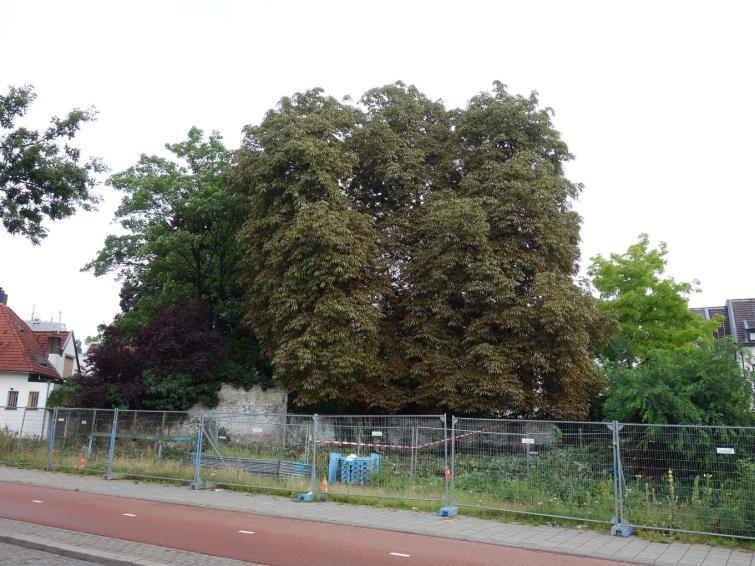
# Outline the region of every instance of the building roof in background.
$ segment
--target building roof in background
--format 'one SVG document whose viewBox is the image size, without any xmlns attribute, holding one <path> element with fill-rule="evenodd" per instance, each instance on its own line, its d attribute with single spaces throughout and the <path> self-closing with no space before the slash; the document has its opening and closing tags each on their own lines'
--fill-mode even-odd
<svg viewBox="0 0 755 566">
<path fill-rule="evenodd" d="M 755 298 L 747 299 L 732 299 L 726 301 L 726 307 L 729 312 L 729 316 L 732 334 L 738 342 L 743 343 L 751 342 L 748 335 L 747 329 L 755 329 Z"/>
<path fill-rule="evenodd" d="M 55 369 L 46 358 L 46 337 L 44 348 L 40 346 L 40 342 L 31 329 L 11 308 L 4 304 L 0 304 L 0 371 L 36 374 L 58 379 L 61 377 Z"/>
<path fill-rule="evenodd" d="M 708 320 L 712 320 L 721 315 L 723 318 L 719 327 L 715 332 L 715 336 L 718 340 L 731 335 L 731 328 L 729 320 L 728 310 L 724 305 L 719 307 L 715 307 L 693 308 L 692 311 L 702 316 Z"/>
<path fill-rule="evenodd" d="M 755 298 L 750 298 L 746 299 L 727 299 L 724 306 L 697 308 L 690 309 L 710 320 L 718 316 L 723 316 L 722 324 L 716 332 L 716 337 L 720 339 L 727 336 L 731 336 L 738 342 L 743 344 L 752 343 L 748 335 L 747 329 L 755 329 Z"/>
<path fill-rule="evenodd" d="M 65 324 L 60 322 L 46 321 L 42 321 L 39 317 L 35 317 L 34 319 L 24 321 L 35 331 L 64 331 L 68 329 Z"/>
</svg>

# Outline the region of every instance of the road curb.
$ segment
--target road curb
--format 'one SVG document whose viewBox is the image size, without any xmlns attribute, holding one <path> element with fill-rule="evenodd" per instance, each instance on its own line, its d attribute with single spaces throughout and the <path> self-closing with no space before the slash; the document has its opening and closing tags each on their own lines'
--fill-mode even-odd
<svg viewBox="0 0 755 566">
<path fill-rule="evenodd" d="M 11 544 L 31 549 L 38 550 L 66 557 L 108 566 L 165 566 L 163 563 L 145 559 L 125 559 L 121 556 L 113 553 L 93 550 L 61 543 L 52 543 L 39 537 L 25 535 L 11 534 L 0 532 L 0 542 Z"/>
</svg>

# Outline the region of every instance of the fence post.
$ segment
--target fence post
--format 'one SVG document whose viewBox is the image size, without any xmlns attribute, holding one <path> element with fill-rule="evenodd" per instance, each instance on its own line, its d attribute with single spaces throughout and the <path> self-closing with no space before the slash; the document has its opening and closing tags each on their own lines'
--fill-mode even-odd
<svg viewBox="0 0 755 566">
<path fill-rule="evenodd" d="M 456 425 L 458 421 L 458 417 L 452 416 L 451 439 L 450 473 L 451 493 L 451 505 L 455 508 L 457 504 L 456 500 L 455 481 L 455 451 L 456 429 Z"/>
<path fill-rule="evenodd" d="M 200 414 L 200 420 L 197 432 L 197 436 L 195 442 L 194 465 L 194 478 L 190 485 L 191 490 L 197 490 L 201 489 L 201 460 L 203 448 L 204 425 L 205 415 L 203 410 Z"/>
<path fill-rule="evenodd" d="M 119 410 L 117 407 L 114 411 L 109 444 L 107 468 L 103 478 L 108 480 L 113 479 L 114 475 L 112 471 L 117 431 Z"/>
<path fill-rule="evenodd" d="M 43 408 L 43 417 L 40 432 L 40 438 L 45 438 L 45 434 L 47 422 L 47 420 L 48 410 L 47 407 Z"/>
<path fill-rule="evenodd" d="M 319 414 L 315 413 L 312 417 L 312 452 L 310 476 L 310 481 L 307 493 L 299 494 L 297 497 L 298 500 L 308 502 L 319 500 L 321 496 L 318 484 L 317 483 L 317 471 L 316 467 L 317 463 L 317 431 L 319 427 Z"/>
<path fill-rule="evenodd" d="M 620 437 L 619 434 L 624 425 L 614 421 L 609 425 L 612 431 L 612 441 L 613 465 L 615 509 L 614 523 L 611 528 L 611 535 L 618 536 L 627 537 L 634 534 L 634 528 L 626 524 L 624 520 L 623 501 L 623 470 L 621 462 Z"/>
<path fill-rule="evenodd" d="M 58 407 L 55 407 L 53 411 L 52 423 L 50 425 L 48 435 L 48 448 L 47 463 L 43 470 L 47 471 L 51 471 L 53 466 L 52 461 L 56 432 L 58 411 Z"/>
<path fill-rule="evenodd" d="M 411 443 L 410 466 L 410 476 L 413 477 L 415 476 L 417 464 L 417 449 L 419 442 L 418 426 L 417 428 L 416 426 L 411 428 Z"/>
<path fill-rule="evenodd" d="M 613 526 L 620 524 L 619 502 L 618 481 L 618 472 L 617 468 L 618 464 L 617 457 L 617 447 L 618 441 L 615 421 L 607 425 L 612 432 L 611 441 L 612 465 L 612 483 L 614 503 L 614 512 L 611 521 Z"/>
<path fill-rule="evenodd" d="M 458 511 L 456 504 L 455 492 L 453 472 L 454 466 L 454 430 L 456 419 L 453 415 L 451 418 L 451 444 L 450 457 L 449 459 L 448 436 L 448 418 L 445 414 L 440 417 L 444 425 L 444 464 L 445 489 L 444 506 L 438 511 L 438 515 L 444 517 L 450 517 L 456 515 Z"/>
<path fill-rule="evenodd" d="M 21 448 L 22 437 L 24 428 L 27 411 L 27 407 L 24 407 L 24 411 L 22 417 L 20 428 L 18 433 L 16 449 L 17 452 L 20 452 Z"/>
</svg>

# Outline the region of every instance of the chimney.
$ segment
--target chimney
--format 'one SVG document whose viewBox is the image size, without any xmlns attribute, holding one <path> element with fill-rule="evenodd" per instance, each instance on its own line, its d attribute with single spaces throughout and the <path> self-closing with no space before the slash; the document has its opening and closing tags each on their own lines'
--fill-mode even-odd
<svg viewBox="0 0 755 566">
<path fill-rule="evenodd" d="M 1 286 L 0 288 L 0 304 L 7 305 L 8 296 L 5 292 Z"/>
</svg>

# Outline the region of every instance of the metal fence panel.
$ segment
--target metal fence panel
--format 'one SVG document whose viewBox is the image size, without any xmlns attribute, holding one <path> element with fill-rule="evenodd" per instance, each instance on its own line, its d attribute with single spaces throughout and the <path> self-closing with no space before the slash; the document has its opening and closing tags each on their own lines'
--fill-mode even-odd
<svg viewBox="0 0 755 566">
<path fill-rule="evenodd" d="M 387 416 L 329 415 L 318 417 L 316 475 L 320 490 L 336 495 L 384 498 L 440 502 L 447 502 L 448 441 L 444 415 L 414 416 Z"/>
<path fill-rule="evenodd" d="M 126 411 L 120 410 L 115 421 L 114 449 L 109 474 L 129 477 L 139 477 L 188 482 L 193 478 L 194 461 L 193 457 L 199 418 L 186 412 L 170 411 Z"/>
<path fill-rule="evenodd" d="M 114 411 L 109 409 L 92 409 L 58 408 L 53 414 L 49 429 L 49 460 L 48 465 L 52 468 L 58 468 L 105 473 L 107 470 L 109 442 L 113 421 Z"/>
<path fill-rule="evenodd" d="M 0 462 L 16 465 L 87 471 L 115 475 L 166 479 L 192 483 L 195 488 L 212 485 L 296 493 L 325 492 L 335 496 L 401 499 L 663 530 L 755 539 L 755 427 L 721 427 L 453 418 L 437 415 L 411 416 L 311 415 L 149 411 L 62 408 L 50 409 L 0 407 Z"/>
<path fill-rule="evenodd" d="M 313 441 L 313 418 L 307 415 L 227 413 L 203 413 L 203 433 L 198 479 L 201 485 L 214 485 L 291 492 L 305 492 L 311 489 Z"/>
<path fill-rule="evenodd" d="M 625 522 L 637 527 L 730 536 L 755 539 L 755 428 L 740 427 L 673 426 L 627 424 L 619 432 L 621 457 L 624 473 L 623 505 Z"/>
<path fill-rule="evenodd" d="M 32 407 L 8 407 L 0 406 L 0 462 L 20 466 L 42 467 L 46 463 L 47 449 L 47 430 L 51 421 L 52 409 Z"/>
<path fill-rule="evenodd" d="M 458 506 L 493 509 L 502 511 L 610 523 L 615 511 L 612 447 L 613 432 L 606 423 L 535 421 L 455 418 L 452 440 L 454 455 L 454 492 Z"/>
</svg>

